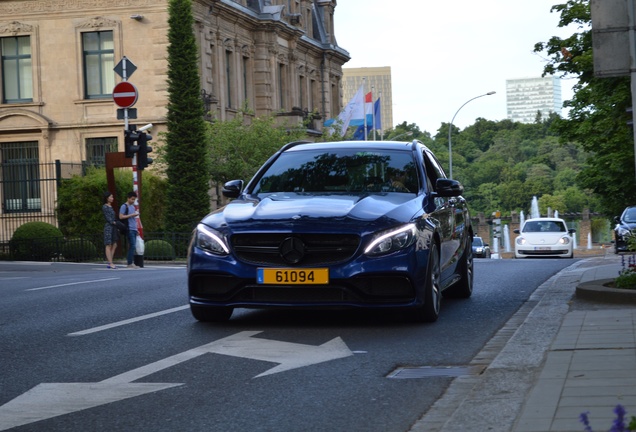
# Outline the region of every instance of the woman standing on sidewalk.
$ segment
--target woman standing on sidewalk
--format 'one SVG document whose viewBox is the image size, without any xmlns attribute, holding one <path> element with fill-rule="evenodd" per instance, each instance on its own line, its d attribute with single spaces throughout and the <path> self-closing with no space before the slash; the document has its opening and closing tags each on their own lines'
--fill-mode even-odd
<svg viewBox="0 0 636 432">
<path fill-rule="evenodd" d="M 115 211 L 112 207 L 112 203 L 114 199 L 113 194 L 107 191 L 104 194 L 103 204 L 102 209 L 105 220 L 104 231 L 104 239 L 106 259 L 108 263 L 107 268 L 114 269 L 118 268 L 113 263 L 113 259 L 119 238 L 119 233 L 116 226 L 115 215 Z"/>
</svg>

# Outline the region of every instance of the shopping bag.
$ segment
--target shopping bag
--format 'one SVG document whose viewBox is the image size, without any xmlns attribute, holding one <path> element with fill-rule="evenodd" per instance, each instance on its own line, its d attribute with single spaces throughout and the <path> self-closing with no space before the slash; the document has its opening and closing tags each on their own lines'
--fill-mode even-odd
<svg viewBox="0 0 636 432">
<path fill-rule="evenodd" d="M 145 244 L 143 239 L 141 236 L 137 236 L 136 241 L 135 250 L 135 254 L 138 255 L 144 255 L 145 248 Z"/>
</svg>

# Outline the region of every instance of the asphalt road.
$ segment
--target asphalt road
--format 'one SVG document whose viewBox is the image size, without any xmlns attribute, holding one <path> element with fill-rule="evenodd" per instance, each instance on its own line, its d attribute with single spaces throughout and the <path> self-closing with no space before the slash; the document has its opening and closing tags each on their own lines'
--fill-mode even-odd
<svg viewBox="0 0 636 432">
<path fill-rule="evenodd" d="M 0 430 L 34 431 L 407 431 L 450 385 L 454 371 L 459 373 L 544 281 L 576 260 L 480 260 L 476 260 L 475 295 L 469 300 L 443 300 L 441 318 L 434 324 L 415 324 L 403 321 L 399 314 L 340 311 L 277 311 L 237 310 L 229 323 L 207 324 L 195 322 L 188 310 L 184 266 L 149 266 L 139 270 L 106 270 L 104 265 L 0 263 Z"/>
</svg>

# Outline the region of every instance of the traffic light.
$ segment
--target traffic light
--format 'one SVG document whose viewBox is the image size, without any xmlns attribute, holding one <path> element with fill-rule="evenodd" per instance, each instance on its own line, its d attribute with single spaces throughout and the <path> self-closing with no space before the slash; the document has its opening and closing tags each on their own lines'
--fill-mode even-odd
<svg viewBox="0 0 636 432">
<path fill-rule="evenodd" d="M 139 138 L 139 134 L 136 130 L 136 128 L 134 125 L 130 125 L 128 130 L 124 130 L 125 138 L 125 158 L 133 158 L 135 153 L 139 152 L 139 145 L 135 145 Z"/>
<path fill-rule="evenodd" d="M 139 146 L 138 153 L 137 166 L 138 170 L 144 170 L 149 165 L 153 163 L 153 159 L 148 157 L 148 153 L 150 153 L 153 151 L 152 147 L 147 144 L 147 142 L 152 140 L 152 136 L 144 132 L 140 132 L 138 138 L 138 142 Z"/>
</svg>

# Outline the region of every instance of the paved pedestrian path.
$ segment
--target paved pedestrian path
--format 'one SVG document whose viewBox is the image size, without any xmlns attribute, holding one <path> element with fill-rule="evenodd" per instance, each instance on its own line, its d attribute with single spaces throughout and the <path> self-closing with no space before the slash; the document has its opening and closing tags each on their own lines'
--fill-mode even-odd
<svg viewBox="0 0 636 432">
<path fill-rule="evenodd" d="M 614 410 L 619 403 L 626 409 L 628 418 L 636 415 L 636 305 L 582 301 L 577 301 L 575 295 L 576 286 L 584 282 L 616 277 L 622 267 L 621 257 L 610 252 L 603 256 L 581 260 L 553 277 L 535 291 L 526 305 L 510 320 L 475 358 L 473 364 L 487 364 L 484 374 L 457 377 L 443 396 L 412 428 L 412 432 L 500 431 L 505 432 L 580 432 L 586 429 L 580 419 L 581 413 L 587 412 L 591 428 L 597 432 L 609 430 L 615 417 Z"/>
</svg>

